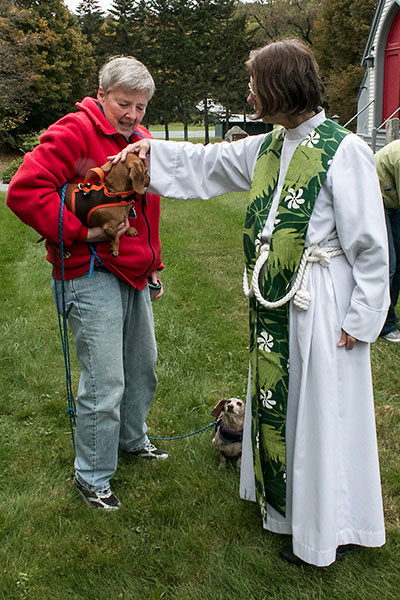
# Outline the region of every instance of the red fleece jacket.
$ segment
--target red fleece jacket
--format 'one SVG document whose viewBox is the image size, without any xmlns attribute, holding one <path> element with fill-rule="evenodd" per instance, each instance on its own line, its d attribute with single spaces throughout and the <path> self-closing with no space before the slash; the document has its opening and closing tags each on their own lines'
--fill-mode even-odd
<svg viewBox="0 0 400 600">
<path fill-rule="evenodd" d="M 94 166 L 100 166 L 107 162 L 107 157 L 117 153 L 127 145 L 126 139 L 112 127 L 103 114 L 94 98 L 85 97 L 81 103 L 77 103 L 78 112 L 69 114 L 50 126 L 40 139 L 40 144 L 31 152 L 26 154 L 23 163 L 11 181 L 7 192 L 7 205 L 24 222 L 33 228 L 42 236 L 51 242 L 59 244 L 59 226 L 60 198 L 57 192 L 66 182 L 83 182 L 87 170 Z M 142 199 L 135 203 L 136 218 L 129 221 L 138 231 L 138 237 L 120 236 L 119 257 L 112 257 L 109 242 L 96 243 L 96 252 L 103 263 L 121 279 L 138 289 L 145 287 L 149 273 L 163 267 L 161 260 L 161 244 L 159 235 L 160 197 L 148 193 L 145 204 Z M 87 230 L 73 213 L 64 207 L 62 220 L 64 246 L 71 253 L 71 257 L 64 260 L 64 279 L 77 278 L 89 271 L 91 255 L 86 240 Z M 141 125 L 131 137 L 130 142 L 137 141 L 142 137 L 150 138 L 151 134 Z M 60 255 L 55 253 L 55 276 L 60 280 Z M 54 250 L 47 244 L 47 261 L 53 262 Z"/>
</svg>

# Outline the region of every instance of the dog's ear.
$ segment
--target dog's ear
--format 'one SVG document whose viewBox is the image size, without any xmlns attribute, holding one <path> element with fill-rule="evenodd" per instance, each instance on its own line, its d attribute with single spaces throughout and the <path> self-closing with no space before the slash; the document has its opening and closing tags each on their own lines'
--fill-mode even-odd
<svg viewBox="0 0 400 600">
<path fill-rule="evenodd" d="M 145 167 L 144 182 L 144 186 L 147 188 L 149 186 L 150 182 L 150 178 L 147 172 L 147 167 Z"/>
<path fill-rule="evenodd" d="M 105 173 L 108 173 L 111 169 L 113 165 L 112 165 L 111 161 L 109 161 L 104 164 L 104 165 L 100 167 Z"/>
<path fill-rule="evenodd" d="M 226 400 L 221 400 L 213 409 L 211 412 L 211 414 L 214 418 L 218 418 L 219 415 L 223 409 L 224 406 L 226 402 Z"/>
<path fill-rule="evenodd" d="M 146 167 L 143 161 L 135 154 L 128 154 L 127 159 L 130 180 L 131 180 L 133 189 L 140 194 L 145 194 L 145 189 L 149 184 L 150 180 L 148 176 L 146 171 Z"/>
<path fill-rule="evenodd" d="M 145 188 L 144 173 L 139 173 L 136 167 L 131 167 L 130 172 L 130 177 L 134 191 L 142 195 L 145 193 Z"/>
</svg>

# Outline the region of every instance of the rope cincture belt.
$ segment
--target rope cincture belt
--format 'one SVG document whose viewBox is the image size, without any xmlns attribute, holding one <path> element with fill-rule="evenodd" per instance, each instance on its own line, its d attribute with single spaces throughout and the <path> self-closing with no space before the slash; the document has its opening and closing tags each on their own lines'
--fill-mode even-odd
<svg viewBox="0 0 400 600">
<path fill-rule="evenodd" d="M 251 280 L 250 286 L 248 285 L 247 270 L 245 265 L 243 280 L 243 289 L 245 296 L 250 297 L 254 295 L 260 304 L 266 308 L 277 308 L 284 305 L 293 298 L 293 303 L 297 310 L 302 311 L 308 310 L 311 298 L 311 294 L 308 289 L 308 281 L 309 275 L 312 265 L 318 262 L 324 267 L 327 267 L 330 263 L 331 258 L 343 254 L 342 248 L 338 246 L 323 247 L 316 244 L 311 245 L 304 250 L 295 279 L 294 284 L 286 295 L 277 301 L 271 302 L 265 300 L 260 291 L 259 286 L 259 279 L 261 271 L 268 258 L 269 250 L 269 244 L 262 244 L 259 256 L 256 262 Z"/>
</svg>

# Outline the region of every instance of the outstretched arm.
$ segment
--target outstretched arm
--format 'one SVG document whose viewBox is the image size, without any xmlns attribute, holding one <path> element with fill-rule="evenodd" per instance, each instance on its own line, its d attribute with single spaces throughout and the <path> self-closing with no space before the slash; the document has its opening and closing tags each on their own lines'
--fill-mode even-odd
<svg viewBox="0 0 400 600">
<path fill-rule="evenodd" d="M 135 152 L 146 159 L 150 177 L 149 191 L 163 196 L 167 198 L 182 199 L 208 199 L 232 192 L 248 191 L 250 188 L 255 165 L 260 147 L 265 135 L 248 137 L 231 143 L 223 142 L 205 145 L 182 142 L 144 139 L 129 145 L 116 156 L 109 159 L 113 161 L 123 160 L 129 152 Z"/>
</svg>

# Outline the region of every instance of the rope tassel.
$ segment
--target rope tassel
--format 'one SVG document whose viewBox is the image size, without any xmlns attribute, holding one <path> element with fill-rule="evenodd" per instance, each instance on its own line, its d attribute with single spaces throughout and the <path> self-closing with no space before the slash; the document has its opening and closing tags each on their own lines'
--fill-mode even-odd
<svg viewBox="0 0 400 600">
<path fill-rule="evenodd" d="M 286 295 L 277 301 L 271 302 L 265 300 L 260 291 L 259 286 L 260 273 L 268 258 L 269 252 L 269 244 L 265 244 L 260 248 L 260 253 L 253 270 L 250 286 L 248 284 L 247 270 L 245 265 L 243 280 L 243 289 L 245 296 L 250 298 L 255 296 L 257 300 L 263 307 L 271 309 L 281 307 L 293 298 L 293 303 L 296 309 L 300 311 L 304 311 L 308 309 L 311 301 L 311 294 L 308 288 L 308 281 L 311 268 L 313 264 L 318 263 L 325 268 L 329 266 L 331 258 L 343 254 L 343 249 L 337 246 L 329 247 L 322 247 L 315 244 L 305 248 L 297 272 L 293 286 Z"/>
</svg>

